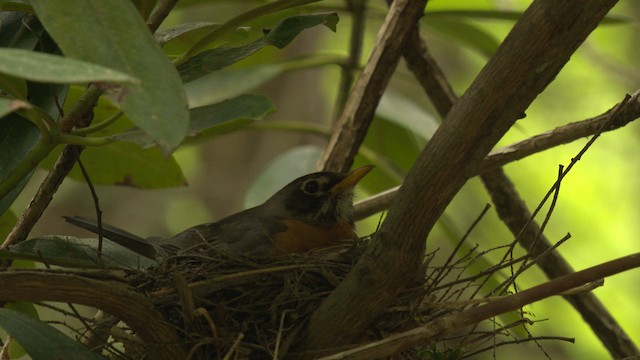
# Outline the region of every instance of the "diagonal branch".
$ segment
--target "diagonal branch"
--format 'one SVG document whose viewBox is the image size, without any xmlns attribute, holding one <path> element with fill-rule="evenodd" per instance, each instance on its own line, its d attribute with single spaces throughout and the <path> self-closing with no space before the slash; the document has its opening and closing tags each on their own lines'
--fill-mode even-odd
<svg viewBox="0 0 640 360">
<path fill-rule="evenodd" d="M 617 1 L 613 0 L 566 0 L 561 2 L 546 0 L 536 0 L 524 13 L 502 44 L 466 92 L 454 106 L 425 148 L 410 171 L 391 206 L 387 217 L 365 252 L 348 276 L 311 316 L 302 345 L 307 349 L 320 349 L 347 343 L 354 339 L 398 292 L 422 277 L 419 270 L 425 251 L 425 239 L 446 207 L 470 176 L 476 173 L 481 161 L 515 122 L 540 92 L 551 82 L 573 53 Z M 398 4 L 396 0 L 391 9 Z"/>
<path fill-rule="evenodd" d="M 511 145 L 490 152 L 483 160 L 474 176 L 484 172 L 491 171 L 507 164 L 524 158 L 533 154 L 547 150 L 560 145 L 569 143 L 597 133 L 598 129 L 607 123 L 604 132 L 616 130 L 640 118 L 640 89 L 632 95 L 630 100 L 624 103 L 618 103 L 609 110 L 595 117 L 567 124 Z M 399 187 L 394 187 L 355 204 L 355 219 L 362 219 L 388 208 L 395 196 Z M 427 92 L 434 104 L 438 98 L 444 98 L 441 96 L 431 97 L 431 94 L 440 91 L 438 87 L 428 86 L 416 75 L 423 87 L 428 88 Z M 616 111 L 613 118 L 609 118 L 613 110 L 617 108 L 622 105 L 621 109 Z M 438 101 L 439 107 L 447 106 L 443 101 Z"/>
<path fill-rule="evenodd" d="M 358 150 L 363 141 L 383 92 L 398 63 L 403 45 L 409 31 L 423 14 L 426 0 L 396 0 L 391 7 L 387 16 L 379 32 L 374 49 L 356 82 L 324 152 L 317 167 L 324 170 L 345 171 L 349 169 Z"/>
<path fill-rule="evenodd" d="M 629 270 L 640 267 L 640 252 L 639 253 L 620 258 L 561 277 L 512 295 L 501 297 L 490 303 L 457 313 L 445 317 L 428 323 L 423 326 L 371 343 L 330 356 L 321 359 L 328 360 L 347 359 L 352 360 L 361 359 L 382 358 L 411 347 L 426 344 L 436 336 L 470 326 L 504 313 L 517 310 L 526 305 L 577 288 L 584 284 Z"/>
<path fill-rule="evenodd" d="M 640 116 L 639 90 L 629 99 L 625 99 L 603 114 L 593 118 L 563 126 L 548 132 L 490 153 L 483 161 L 480 168 L 481 178 L 495 205 L 500 217 L 531 257 L 538 258 L 537 264 L 550 279 L 573 273 L 573 269 L 559 253 L 554 251 L 551 242 L 542 234 L 539 226 L 531 220 L 532 216 L 517 191 L 500 166 L 540 151 L 590 135 L 598 136 L 603 131 L 609 131 L 620 128 Z M 593 293 L 586 293 L 565 297 L 581 315 L 614 358 L 631 356 L 638 353 L 638 349 L 625 332 Z M 404 55 L 408 65 L 443 118 L 457 100 L 447 80 L 435 61 L 429 54 L 425 45 L 416 29 L 407 44 Z"/>
</svg>

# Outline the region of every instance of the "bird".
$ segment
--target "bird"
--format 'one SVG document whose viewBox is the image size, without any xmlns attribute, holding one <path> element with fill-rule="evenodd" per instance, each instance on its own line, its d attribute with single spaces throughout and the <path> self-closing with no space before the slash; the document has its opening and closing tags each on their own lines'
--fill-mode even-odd
<svg viewBox="0 0 640 360">
<path fill-rule="evenodd" d="M 228 216 L 216 222 L 202 224 L 191 227 L 171 237 L 152 237 L 144 238 L 117 227 L 105 224 L 99 227 L 96 220 L 80 216 L 64 216 L 67 222 L 98 234 L 147 258 L 158 261 L 180 254 L 188 254 L 206 251 L 220 251 L 238 255 L 253 257 L 274 257 L 289 254 L 304 253 L 317 248 L 326 247 L 340 240 L 357 240 L 353 216 L 353 191 L 355 186 L 374 166 L 366 165 L 345 173 L 325 171 L 309 174 L 295 179 L 273 195 L 262 204 Z"/>
</svg>

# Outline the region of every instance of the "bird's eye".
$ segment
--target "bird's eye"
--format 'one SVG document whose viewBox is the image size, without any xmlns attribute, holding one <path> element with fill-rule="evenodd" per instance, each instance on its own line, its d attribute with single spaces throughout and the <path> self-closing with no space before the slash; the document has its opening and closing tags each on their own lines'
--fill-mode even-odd
<svg viewBox="0 0 640 360">
<path fill-rule="evenodd" d="M 319 183 L 315 180 L 309 180 L 311 181 L 307 181 L 304 185 L 304 189 L 305 193 L 310 194 L 315 194 L 320 188 L 320 187 Z"/>
</svg>

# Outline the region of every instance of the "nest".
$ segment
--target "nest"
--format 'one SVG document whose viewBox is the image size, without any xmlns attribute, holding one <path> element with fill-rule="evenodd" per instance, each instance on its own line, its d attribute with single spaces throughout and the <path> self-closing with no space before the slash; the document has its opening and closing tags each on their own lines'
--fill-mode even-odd
<svg viewBox="0 0 640 360">
<path fill-rule="evenodd" d="M 352 243 L 338 245 L 301 255 L 293 255 L 276 259 L 248 259 L 225 253 L 202 255 L 184 255 L 176 256 L 147 271 L 131 273 L 128 278 L 130 284 L 149 296 L 163 316 L 177 328 L 192 349 L 197 349 L 197 358 L 215 358 L 236 352 L 252 359 L 273 359 L 286 352 L 293 338 L 308 317 L 342 280 L 349 273 L 358 257 L 364 249 L 364 243 Z"/>
<path fill-rule="evenodd" d="M 182 255 L 173 257 L 150 269 L 128 273 L 127 280 L 129 284 L 148 296 L 165 319 L 175 326 L 191 351 L 190 359 L 238 358 L 259 359 L 279 359 L 288 357 L 290 348 L 309 316 L 348 274 L 367 245 L 365 240 L 354 243 L 347 243 L 301 255 L 293 255 L 278 259 L 249 259 L 223 253 L 211 255 Z M 411 329 L 482 302 L 472 299 L 478 294 L 482 280 L 490 277 L 501 268 L 495 267 L 483 274 L 465 275 L 468 266 L 484 254 L 472 250 L 455 260 L 451 255 L 440 267 L 428 267 L 429 261 L 424 262 L 425 279 L 418 284 L 398 294 L 394 302 L 374 320 L 368 331 L 352 345 L 365 344 Z M 524 320 L 520 319 L 510 325 L 502 326 L 495 322 L 486 328 L 476 326 L 462 334 L 449 334 L 447 338 L 439 337 L 438 342 L 407 350 L 395 355 L 393 359 L 421 359 L 438 358 L 459 359 L 482 351 L 482 344 L 491 343 L 486 349 L 496 346 L 496 334 L 510 336 L 507 329 Z M 130 358 L 143 357 L 131 350 L 134 346 L 123 337 L 114 340 L 125 344 L 125 352 L 115 357 Z M 432 259 L 434 254 L 428 254 L 426 260 Z M 503 266 L 514 265 L 507 262 Z"/>
</svg>

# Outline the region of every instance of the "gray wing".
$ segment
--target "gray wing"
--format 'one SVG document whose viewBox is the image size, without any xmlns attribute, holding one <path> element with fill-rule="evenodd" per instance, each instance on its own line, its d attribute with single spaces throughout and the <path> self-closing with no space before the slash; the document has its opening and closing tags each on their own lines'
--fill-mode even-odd
<svg viewBox="0 0 640 360">
<path fill-rule="evenodd" d="M 277 221 L 267 219 L 251 212 L 246 211 L 223 219 L 216 223 L 204 224 L 192 227 L 168 239 L 161 241 L 163 246 L 188 252 L 192 249 L 209 249 L 213 251 L 218 250 L 239 255 L 254 256 L 274 255 L 278 248 L 274 243 L 270 235 L 286 230 L 286 226 Z"/>
</svg>

